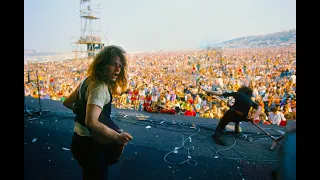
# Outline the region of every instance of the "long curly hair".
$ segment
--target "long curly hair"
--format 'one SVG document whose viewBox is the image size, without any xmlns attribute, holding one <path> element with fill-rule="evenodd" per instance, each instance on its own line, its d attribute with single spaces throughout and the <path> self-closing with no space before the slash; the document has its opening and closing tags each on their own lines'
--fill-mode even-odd
<svg viewBox="0 0 320 180">
<path fill-rule="evenodd" d="M 127 87 L 127 62 L 126 53 L 124 49 L 118 46 L 112 45 L 108 46 L 107 46 L 96 55 L 93 61 L 90 65 L 88 70 L 87 73 L 89 80 L 93 83 L 98 81 L 106 83 L 110 88 L 113 94 L 115 94 L 116 93 L 118 88 L 120 87 L 121 91 L 124 91 Z M 107 79 L 106 80 L 105 74 L 107 69 L 106 66 L 111 63 L 111 59 L 119 57 L 122 63 L 122 65 L 120 73 L 117 78 L 116 82 L 112 83 Z"/>
<path fill-rule="evenodd" d="M 250 97 L 252 96 L 253 90 L 253 89 L 247 86 L 243 86 L 241 87 L 236 91 L 238 92 L 246 94 Z"/>
</svg>

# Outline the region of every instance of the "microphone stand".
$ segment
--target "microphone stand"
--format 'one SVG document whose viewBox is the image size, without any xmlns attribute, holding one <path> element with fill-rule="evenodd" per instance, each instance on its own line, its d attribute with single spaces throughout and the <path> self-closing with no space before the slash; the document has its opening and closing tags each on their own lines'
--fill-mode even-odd
<svg viewBox="0 0 320 180">
<path fill-rule="evenodd" d="M 42 109 L 40 97 L 40 88 L 38 76 L 38 70 L 36 70 L 37 83 L 38 87 L 37 86 L 38 90 L 38 94 L 39 106 L 39 115 L 40 117 L 42 113 Z"/>
<path fill-rule="evenodd" d="M 33 117 L 29 120 L 34 119 L 36 119 L 40 117 L 45 110 L 43 110 L 42 111 L 42 107 L 40 95 L 40 85 L 38 75 L 38 70 L 36 70 L 37 86 L 38 94 L 39 110 L 40 111 L 36 111 L 34 110 L 31 112 L 27 110 L 26 100 L 25 96 L 26 96 L 24 91 L 24 107 L 25 115 L 28 120 L 29 117 Z M 46 111 L 50 111 L 48 110 L 46 110 Z"/>
<path fill-rule="evenodd" d="M 28 116 L 31 116 L 33 114 L 31 113 L 30 112 L 27 108 L 26 101 L 25 87 L 24 85 L 24 111 L 25 119 L 28 119 Z"/>
</svg>

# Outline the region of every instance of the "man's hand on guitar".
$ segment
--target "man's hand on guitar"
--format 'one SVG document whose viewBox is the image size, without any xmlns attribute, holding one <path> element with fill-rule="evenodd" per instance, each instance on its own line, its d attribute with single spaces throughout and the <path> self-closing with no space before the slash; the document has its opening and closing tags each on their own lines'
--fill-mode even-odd
<svg viewBox="0 0 320 180">
<path fill-rule="evenodd" d="M 118 142 L 116 143 L 123 145 L 121 144 L 126 145 L 127 145 L 128 142 L 134 138 L 130 135 L 130 134 L 126 132 L 121 132 L 123 133 L 120 133 L 116 140 Z"/>
</svg>

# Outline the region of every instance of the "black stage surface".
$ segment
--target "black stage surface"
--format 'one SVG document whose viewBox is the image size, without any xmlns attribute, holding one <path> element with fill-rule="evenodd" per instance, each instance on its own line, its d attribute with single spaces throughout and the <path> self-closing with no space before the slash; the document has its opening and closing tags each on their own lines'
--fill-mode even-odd
<svg viewBox="0 0 320 180">
<path fill-rule="evenodd" d="M 186 180 L 193 179 L 206 180 L 223 179 L 227 180 L 258 179 L 272 179 L 271 172 L 276 169 L 279 163 L 279 146 L 272 151 L 269 150 L 273 140 L 252 124 L 244 122 L 241 126 L 245 137 L 232 134 L 234 124 L 227 125 L 228 146 L 220 146 L 211 139 L 211 135 L 219 120 L 184 116 L 142 112 L 130 110 L 113 109 L 112 115 L 115 122 L 125 131 L 130 133 L 134 138 L 125 148 L 119 163 L 109 167 L 109 180 Z M 70 149 L 70 144 L 73 132 L 74 116 L 71 111 L 64 107 L 61 102 L 48 100 L 40 100 L 43 112 L 39 118 L 34 119 L 30 118 L 24 120 L 24 179 L 29 180 L 76 180 L 81 179 L 81 170 L 76 161 L 72 156 Z M 268 126 L 259 125 L 274 136 L 278 137 L 285 132 L 285 128 L 272 125 Z M 39 100 L 26 96 L 26 103 L 28 110 L 39 109 Z M 175 153 L 175 146 L 179 148 Z"/>
</svg>

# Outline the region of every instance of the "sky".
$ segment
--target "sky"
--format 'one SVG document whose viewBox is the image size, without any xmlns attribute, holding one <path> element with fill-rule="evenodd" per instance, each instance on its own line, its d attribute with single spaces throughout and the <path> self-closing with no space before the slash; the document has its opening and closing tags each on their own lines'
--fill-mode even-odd
<svg viewBox="0 0 320 180">
<path fill-rule="evenodd" d="M 114 44 L 122 47 L 129 52 L 143 51 L 174 50 L 194 49 L 209 43 L 218 43 L 236 38 L 255 35 L 260 35 L 294 29 L 296 28 L 296 0 L 99 0 L 91 0 L 93 4 L 100 4 L 100 14 L 95 15 L 101 19 L 90 22 L 93 30 L 97 30 L 100 34 L 105 44 Z M 44 52 L 70 52 L 77 47 L 72 44 L 81 34 L 81 30 L 85 24 L 83 20 L 81 27 L 80 10 L 80 0 L 24 0 L 24 49 L 31 49 Z"/>
</svg>

